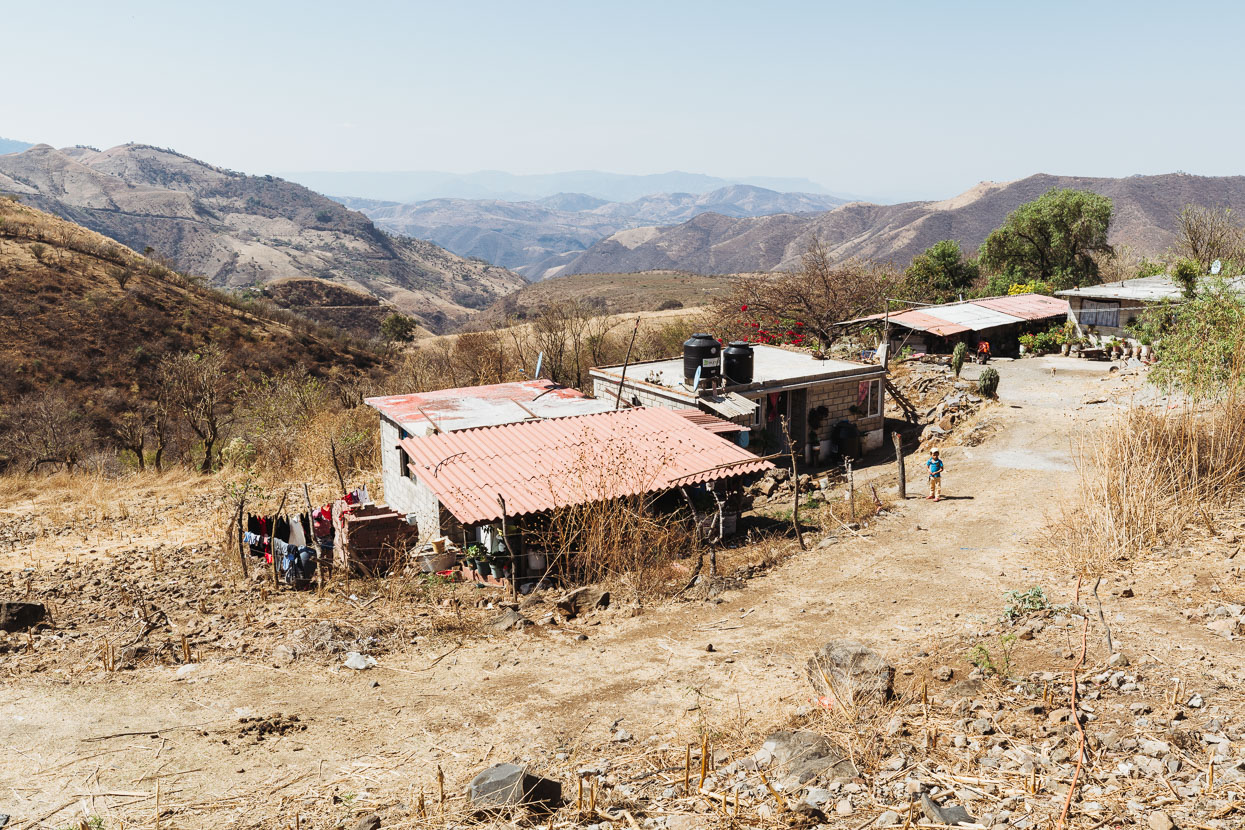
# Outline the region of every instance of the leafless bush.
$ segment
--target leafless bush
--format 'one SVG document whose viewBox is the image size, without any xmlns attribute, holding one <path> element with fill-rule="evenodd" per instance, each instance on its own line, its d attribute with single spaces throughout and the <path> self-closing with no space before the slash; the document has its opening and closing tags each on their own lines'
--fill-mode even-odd
<svg viewBox="0 0 1245 830">
<path fill-rule="evenodd" d="M 1214 260 L 1233 260 L 1237 262 L 1245 261 L 1245 229 L 1238 222 L 1230 208 L 1211 208 L 1191 204 L 1184 207 L 1178 217 L 1179 229 L 1178 249 L 1180 253 L 1198 262 L 1206 274 Z"/>
<path fill-rule="evenodd" d="M 661 594 L 678 575 L 673 563 L 695 552 L 700 538 L 684 516 L 654 509 L 648 491 L 666 463 L 662 460 L 640 459 L 628 452 L 633 442 L 621 441 L 599 454 L 586 449 L 565 474 L 549 478 L 561 501 L 580 501 L 584 503 L 552 510 L 542 530 L 535 534 L 538 545 L 548 553 L 551 563 L 587 582 L 620 581 L 634 591 L 637 599 Z"/>
</svg>

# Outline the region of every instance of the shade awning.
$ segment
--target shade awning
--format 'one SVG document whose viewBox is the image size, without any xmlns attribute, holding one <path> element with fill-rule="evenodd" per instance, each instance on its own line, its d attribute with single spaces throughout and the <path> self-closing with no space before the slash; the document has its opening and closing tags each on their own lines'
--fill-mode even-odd
<svg viewBox="0 0 1245 830">
<path fill-rule="evenodd" d="M 740 417 L 752 417 L 757 409 L 757 403 L 737 393 L 729 392 L 721 394 L 702 394 L 699 399 L 699 404 L 706 409 L 728 420 Z"/>
</svg>

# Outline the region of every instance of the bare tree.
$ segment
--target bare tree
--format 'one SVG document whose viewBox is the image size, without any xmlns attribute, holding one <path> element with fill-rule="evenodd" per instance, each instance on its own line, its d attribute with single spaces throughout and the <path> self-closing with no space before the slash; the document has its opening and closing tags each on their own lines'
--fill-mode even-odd
<svg viewBox="0 0 1245 830">
<path fill-rule="evenodd" d="M 1241 262 L 1245 257 L 1245 228 L 1238 224 L 1230 207 L 1212 208 L 1190 204 L 1183 208 L 1178 218 L 1179 230 L 1178 248 L 1181 254 L 1198 262 L 1205 274 L 1215 259 Z"/>
<path fill-rule="evenodd" d="M 746 333 L 745 325 L 756 328 L 760 342 L 802 342 L 811 337 L 824 349 L 828 349 L 844 332 L 835 324 L 881 310 L 886 297 L 897 281 L 897 274 L 887 266 L 854 259 L 839 263 L 834 262 L 822 241 L 815 237 L 802 257 L 800 268 L 793 272 L 745 275 L 736 282 L 726 300 L 718 304 L 716 309 L 722 331 Z M 774 330 L 774 325 L 800 328 L 793 341 L 785 329 Z"/>
<path fill-rule="evenodd" d="M 226 357 L 220 348 L 213 344 L 199 353 L 185 352 L 165 358 L 160 365 L 160 380 L 170 406 L 181 418 L 202 443 L 204 455 L 200 468 L 201 473 L 211 472 L 216 448 L 229 421 L 229 380 L 226 370 Z"/>
<path fill-rule="evenodd" d="M 138 468 L 141 472 L 146 469 L 145 451 L 149 432 L 150 415 L 141 409 L 125 411 L 114 421 L 112 430 L 115 438 L 121 448 L 134 454 Z"/>
<path fill-rule="evenodd" d="M 88 422 L 77 406 L 60 390 L 48 389 L 25 395 L 18 399 L 9 410 L 0 429 L 0 449 L 13 456 L 26 462 L 31 472 L 44 464 L 64 464 L 67 469 L 72 469 L 95 443 L 95 436 Z"/>
</svg>

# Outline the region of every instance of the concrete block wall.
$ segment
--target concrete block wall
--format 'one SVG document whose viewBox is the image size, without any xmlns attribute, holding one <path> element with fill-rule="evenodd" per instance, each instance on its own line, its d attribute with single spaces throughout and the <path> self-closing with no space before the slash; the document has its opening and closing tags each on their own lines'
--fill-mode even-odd
<svg viewBox="0 0 1245 830">
<path fill-rule="evenodd" d="M 630 382 L 624 382 L 623 391 L 623 405 L 629 405 L 634 403 L 633 398 L 639 398 L 641 406 L 670 409 L 676 409 L 695 408 L 695 403 L 675 397 L 666 397 L 647 387 L 632 386 Z M 617 383 L 594 379 L 593 393 L 596 398 L 612 401 L 617 393 L 618 387 Z"/>
<path fill-rule="evenodd" d="M 860 432 L 865 451 L 881 446 L 884 416 L 885 394 L 881 376 L 868 376 L 839 379 L 807 389 L 807 405 L 809 410 L 822 406 L 828 410 L 828 416 L 823 422 L 822 430 L 844 419 L 854 423 Z M 873 394 L 880 396 L 880 403 L 870 408 L 880 413 L 873 416 L 855 414 L 849 410 L 859 401 L 859 384 L 867 381 L 875 384 Z"/>
<path fill-rule="evenodd" d="M 440 536 L 440 504 L 434 493 L 401 470 L 400 453 L 398 448 L 399 432 L 397 425 L 386 418 L 381 418 L 381 431 L 382 478 L 386 503 L 394 511 L 404 514 L 416 513 L 418 520 L 420 542 Z"/>
</svg>

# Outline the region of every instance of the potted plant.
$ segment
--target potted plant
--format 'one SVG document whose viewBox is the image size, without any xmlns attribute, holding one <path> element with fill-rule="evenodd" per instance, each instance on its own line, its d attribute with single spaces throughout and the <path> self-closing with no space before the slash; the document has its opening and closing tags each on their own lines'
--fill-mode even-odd
<svg viewBox="0 0 1245 830">
<path fill-rule="evenodd" d="M 476 542 L 472 542 L 467 545 L 464 554 L 464 564 L 469 571 L 475 571 L 476 567 L 476 562 L 481 554 L 482 546 Z"/>
<path fill-rule="evenodd" d="M 499 551 L 490 558 L 489 564 L 491 571 L 491 575 L 496 579 L 500 580 L 505 576 L 504 559 L 508 559 L 509 555 L 504 544 Z"/>
<path fill-rule="evenodd" d="M 482 549 L 476 561 L 476 570 L 480 578 L 487 580 L 491 572 L 490 563 L 492 559 L 492 555 Z"/>
</svg>

